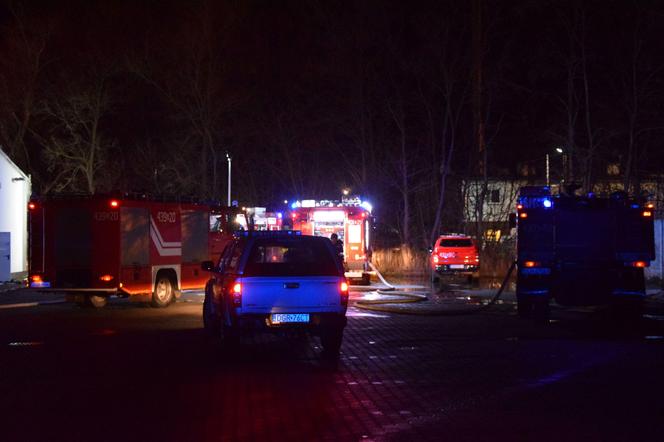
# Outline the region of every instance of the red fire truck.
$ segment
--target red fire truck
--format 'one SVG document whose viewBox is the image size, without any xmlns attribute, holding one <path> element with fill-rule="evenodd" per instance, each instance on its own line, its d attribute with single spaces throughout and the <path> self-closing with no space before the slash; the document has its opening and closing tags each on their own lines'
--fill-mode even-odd
<svg viewBox="0 0 664 442">
<path fill-rule="evenodd" d="M 82 305 L 103 307 L 110 295 L 130 296 L 137 300 L 148 301 L 157 307 L 165 307 L 180 295 L 181 290 L 203 288 L 208 278 L 200 269 L 200 262 L 217 258 L 231 239 L 238 210 L 209 204 L 153 201 L 142 198 L 94 196 L 79 197 L 55 197 L 30 200 L 29 208 L 29 286 L 39 290 L 65 292 L 69 299 Z"/>
<path fill-rule="evenodd" d="M 291 217 L 293 230 L 300 230 L 303 234 L 329 237 L 335 232 L 344 245 L 344 263 L 346 270 L 346 278 L 366 285 L 370 284 L 370 276 L 369 265 L 371 254 L 370 232 L 371 228 L 371 205 L 356 198 L 349 198 L 341 201 L 311 200 L 296 201 L 291 206 Z"/>
</svg>

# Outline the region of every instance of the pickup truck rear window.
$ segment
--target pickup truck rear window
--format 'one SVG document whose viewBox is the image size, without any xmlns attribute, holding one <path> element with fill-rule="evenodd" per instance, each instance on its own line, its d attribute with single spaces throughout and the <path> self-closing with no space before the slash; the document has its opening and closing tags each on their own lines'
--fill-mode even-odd
<svg viewBox="0 0 664 442">
<path fill-rule="evenodd" d="M 442 247 L 471 247 L 473 242 L 469 239 L 443 239 L 445 240 L 441 240 L 440 245 Z"/>
<path fill-rule="evenodd" d="M 322 240 L 315 238 L 303 238 L 274 239 L 268 238 L 256 240 L 252 246 L 244 272 L 244 276 L 338 276 L 340 272 L 332 252 Z"/>
</svg>

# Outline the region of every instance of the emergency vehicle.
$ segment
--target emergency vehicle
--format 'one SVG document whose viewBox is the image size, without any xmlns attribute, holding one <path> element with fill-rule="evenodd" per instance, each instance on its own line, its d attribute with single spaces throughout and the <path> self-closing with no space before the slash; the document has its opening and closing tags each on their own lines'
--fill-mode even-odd
<svg viewBox="0 0 664 442">
<path fill-rule="evenodd" d="M 370 283 L 371 236 L 372 220 L 371 214 L 372 206 L 358 198 L 354 197 L 336 201 L 323 200 L 319 201 L 313 200 L 296 201 L 291 206 L 292 210 L 290 214 L 293 230 L 299 230 L 305 235 L 324 236 L 328 238 L 335 232 L 343 245 L 345 274 L 348 279 L 367 285 Z"/>
<path fill-rule="evenodd" d="M 479 278 L 480 263 L 478 246 L 474 239 L 464 234 L 456 233 L 446 233 L 439 236 L 431 250 L 430 264 L 432 275 L 432 283 L 436 289 L 440 289 L 441 277 L 448 275 L 463 275 L 467 277 L 470 282 Z"/>
<path fill-rule="evenodd" d="M 653 217 L 654 205 L 644 200 L 632 198 L 621 192 L 602 197 L 591 194 L 580 196 L 563 194 L 552 196 L 549 187 L 528 186 L 521 189 L 516 212 L 517 236 L 517 299 L 519 315 L 546 318 L 549 313 L 549 301 L 553 299 L 560 305 L 573 306 L 609 304 L 616 314 L 625 317 L 639 318 L 645 295 L 644 269 L 655 257 Z"/>
<path fill-rule="evenodd" d="M 270 231 L 278 231 L 283 229 L 283 216 L 282 212 L 267 211 L 266 207 L 243 207 L 244 212 L 240 215 L 239 213 L 237 221 L 245 230 Z"/>
<path fill-rule="evenodd" d="M 204 288 L 208 276 L 200 270 L 201 262 L 218 258 L 237 228 L 235 223 L 237 208 L 229 208 L 211 204 L 152 201 L 139 197 L 82 196 L 78 197 L 52 197 L 43 199 L 33 198 L 29 204 L 29 286 L 38 290 L 65 292 L 69 299 L 83 305 L 103 307 L 110 295 L 130 296 L 137 300 L 150 301 L 155 307 L 164 307 L 172 303 L 182 290 Z"/>
</svg>

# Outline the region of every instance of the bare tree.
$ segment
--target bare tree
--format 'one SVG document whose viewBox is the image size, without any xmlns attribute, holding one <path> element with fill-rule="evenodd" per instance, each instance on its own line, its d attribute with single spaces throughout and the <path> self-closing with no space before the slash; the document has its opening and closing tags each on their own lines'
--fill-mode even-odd
<svg viewBox="0 0 664 442">
<path fill-rule="evenodd" d="M 42 132 L 31 131 L 42 145 L 44 158 L 52 175 L 50 182 L 43 183 L 43 193 L 53 190 L 57 192 L 68 191 L 76 191 L 94 194 L 98 189 L 101 179 L 100 172 L 108 159 L 109 151 L 114 145 L 113 140 L 105 135 L 101 125 L 103 119 L 111 109 L 111 98 L 108 83 L 111 71 L 93 69 L 90 73 L 90 77 L 79 83 L 72 83 L 69 78 L 66 85 L 61 85 L 67 91 L 61 96 L 52 96 L 42 101 L 39 108 Z"/>
<path fill-rule="evenodd" d="M 5 28 L 2 51 L 4 55 L 0 59 L 0 92 L 1 102 L 0 135 L 3 144 L 8 150 L 13 159 L 25 170 L 35 175 L 38 169 L 33 166 L 33 159 L 26 140 L 34 116 L 40 77 L 48 61 L 46 55 L 46 47 L 54 27 L 54 19 L 41 20 L 29 15 L 22 3 L 11 2 L 8 7 L 11 14 L 11 24 Z"/>
</svg>

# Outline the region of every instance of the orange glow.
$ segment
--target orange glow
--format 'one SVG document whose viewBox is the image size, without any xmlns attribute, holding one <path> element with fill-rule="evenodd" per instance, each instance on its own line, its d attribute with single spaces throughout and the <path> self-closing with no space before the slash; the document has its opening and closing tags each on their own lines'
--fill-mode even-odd
<svg viewBox="0 0 664 442">
<path fill-rule="evenodd" d="M 36 209 L 37 206 L 36 205 L 34 202 L 30 202 L 28 205 L 28 207 L 31 211 L 32 210 Z"/>
<path fill-rule="evenodd" d="M 42 277 L 39 275 L 32 275 L 31 278 L 32 281 L 35 282 L 42 282 Z"/>
<path fill-rule="evenodd" d="M 523 205 L 521 204 L 517 204 L 517 210 L 519 210 L 523 209 Z"/>
<path fill-rule="evenodd" d="M 538 263 L 533 261 L 525 261 L 524 264 L 525 267 L 529 268 L 536 267 Z"/>
<path fill-rule="evenodd" d="M 111 200 L 110 203 L 109 203 L 112 208 L 116 208 L 119 207 L 119 201 L 117 200 Z"/>
<path fill-rule="evenodd" d="M 654 204 L 652 203 L 648 203 L 646 206 L 647 209 L 652 209 L 654 208 Z"/>
<path fill-rule="evenodd" d="M 115 278 L 111 275 L 108 274 L 104 275 L 103 275 L 99 278 L 101 281 L 108 282 L 112 281 Z"/>
<path fill-rule="evenodd" d="M 434 263 L 438 263 L 439 261 L 439 257 L 436 255 L 433 256 L 433 261 Z"/>
<path fill-rule="evenodd" d="M 342 293 L 346 293 L 348 291 L 349 287 L 347 283 L 348 282 L 341 282 L 340 286 L 340 290 Z"/>
<path fill-rule="evenodd" d="M 523 213 L 519 213 L 519 217 L 523 219 L 527 218 L 528 216 L 529 215 L 525 212 L 521 212 Z"/>
<path fill-rule="evenodd" d="M 652 212 L 650 211 L 645 211 L 642 213 L 643 217 L 652 217 Z"/>
<path fill-rule="evenodd" d="M 646 266 L 646 262 L 642 261 L 637 261 L 633 263 L 633 266 L 636 267 L 641 268 L 645 268 Z"/>
<path fill-rule="evenodd" d="M 233 293 L 236 294 L 241 294 L 242 290 L 242 287 L 241 283 L 235 283 L 233 286 Z"/>
</svg>

